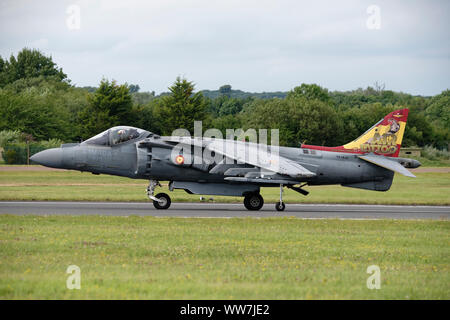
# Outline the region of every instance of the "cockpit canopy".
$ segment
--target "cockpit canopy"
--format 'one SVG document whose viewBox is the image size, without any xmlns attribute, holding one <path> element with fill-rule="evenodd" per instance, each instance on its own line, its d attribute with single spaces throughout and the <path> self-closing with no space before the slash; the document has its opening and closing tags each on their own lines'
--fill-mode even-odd
<svg viewBox="0 0 450 320">
<path fill-rule="evenodd" d="M 119 144 L 142 137 L 146 137 L 150 134 L 149 132 L 141 129 L 127 126 L 118 126 L 109 129 L 83 142 L 83 144 L 95 145 L 106 146 L 111 146 Z"/>
</svg>

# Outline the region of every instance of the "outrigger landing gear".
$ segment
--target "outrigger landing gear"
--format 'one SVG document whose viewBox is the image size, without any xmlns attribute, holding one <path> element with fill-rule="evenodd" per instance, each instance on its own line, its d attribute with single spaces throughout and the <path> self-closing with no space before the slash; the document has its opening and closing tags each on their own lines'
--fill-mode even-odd
<svg viewBox="0 0 450 320">
<path fill-rule="evenodd" d="M 153 200 L 153 204 L 156 209 L 167 209 L 169 208 L 171 204 L 171 200 L 169 196 L 165 193 L 160 193 L 155 196 L 154 195 L 154 190 L 157 186 L 161 187 L 161 184 L 156 180 L 151 180 L 149 181 L 149 185 L 147 188 L 147 195 L 149 199 Z"/>
<path fill-rule="evenodd" d="M 285 209 L 285 205 L 282 199 L 283 191 L 283 184 L 280 184 L 280 201 L 276 203 L 275 207 L 277 211 L 284 211 Z"/>
<path fill-rule="evenodd" d="M 259 193 L 252 193 L 247 195 L 246 195 L 244 199 L 244 205 L 246 208 L 247 209 L 252 211 L 256 211 L 261 209 L 264 203 L 264 201 L 262 197 Z"/>
</svg>

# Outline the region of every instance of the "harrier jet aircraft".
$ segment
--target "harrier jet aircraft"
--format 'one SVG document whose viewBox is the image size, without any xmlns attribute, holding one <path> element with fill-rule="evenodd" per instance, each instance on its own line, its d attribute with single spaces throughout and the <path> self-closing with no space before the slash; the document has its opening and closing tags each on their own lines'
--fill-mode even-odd
<svg viewBox="0 0 450 320">
<path fill-rule="evenodd" d="M 309 194 L 302 188 L 308 185 L 323 185 L 338 184 L 348 187 L 380 191 L 386 191 L 390 189 L 395 171 L 409 177 L 415 176 L 406 169 L 420 166 L 419 160 L 400 158 L 398 156 L 408 116 L 408 109 L 401 109 L 390 113 L 354 141 L 338 147 L 327 147 L 302 144 L 300 148 L 268 146 L 249 142 L 224 139 L 204 138 L 175 136 L 163 137 L 142 129 L 125 126 L 113 127 L 79 144 L 64 144 L 59 148 L 45 150 L 32 156 L 31 160 L 44 166 L 90 172 L 94 174 L 107 174 L 149 180 L 147 194 L 157 209 L 166 209 L 170 207 L 171 199 L 165 192 L 154 195 L 155 188 L 160 185 L 159 181 L 169 181 L 169 190 L 182 189 L 191 194 L 238 196 L 244 197 L 244 206 L 249 210 L 259 210 L 265 202 L 260 194 L 261 187 L 276 187 L 280 189 L 280 196 L 275 208 L 279 211 L 286 209 L 283 200 L 283 188 L 287 187 L 303 195 Z M 210 154 L 209 159 L 203 159 L 203 154 Z"/>
</svg>

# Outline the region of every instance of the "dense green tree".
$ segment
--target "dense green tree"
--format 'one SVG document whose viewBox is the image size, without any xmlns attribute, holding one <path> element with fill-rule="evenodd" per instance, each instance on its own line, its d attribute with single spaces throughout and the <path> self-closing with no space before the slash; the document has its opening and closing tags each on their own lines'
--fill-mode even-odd
<svg viewBox="0 0 450 320">
<path fill-rule="evenodd" d="M 332 101 L 329 95 L 328 90 L 321 87 L 315 84 L 308 84 L 302 83 L 301 85 L 296 87 L 288 93 L 287 97 L 288 99 L 302 97 L 309 100 L 312 100 L 316 99 L 328 104 Z"/>
<path fill-rule="evenodd" d="M 324 145 L 335 145 L 339 140 L 339 136 L 341 127 L 341 123 L 335 110 L 330 106 L 324 102 L 317 99 L 309 100 L 304 97 L 292 97 L 288 99 L 257 100 L 250 105 L 245 111 L 246 117 L 246 127 L 273 129 L 279 129 L 280 141 L 280 145 L 298 146 L 302 143 Z"/>
<path fill-rule="evenodd" d="M 163 124 L 160 120 L 156 114 L 156 108 L 159 103 L 158 99 L 153 99 L 143 105 L 141 104 L 136 104 L 133 106 L 133 110 L 136 116 L 136 121 L 134 122 L 134 126 L 141 128 L 154 133 L 161 134 L 162 132 Z"/>
<path fill-rule="evenodd" d="M 192 134 L 194 120 L 203 120 L 203 130 L 213 126 L 221 130 L 242 128 L 279 128 L 282 145 L 298 146 L 302 142 L 330 146 L 343 144 L 355 139 L 388 113 L 396 109 L 408 107 L 410 112 L 402 146 L 423 146 L 430 145 L 440 148 L 447 148 L 450 137 L 450 89 L 432 97 L 415 96 L 405 93 L 385 90 L 384 86 L 377 83 L 373 86 L 344 92 L 331 92 L 315 84 L 302 84 L 289 92 L 274 92 L 252 93 L 233 89 L 228 83 L 215 90 L 205 90 L 200 93 L 194 91 L 194 85 L 185 79 L 178 78 L 168 91 L 156 97 L 154 92 L 140 92 L 137 84 L 118 85 L 115 81 L 102 80 L 99 87 L 76 88 L 72 86 L 63 71 L 53 61 L 51 56 L 47 56 L 37 50 L 25 48 L 8 59 L 0 58 L 0 130 L 16 130 L 33 135 L 37 140 L 61 139 L 67 142 L 87 138 L 114 125 L 133 125 L 159 134 L 171 134 L 175 128 L 187 128 Z"/>
<path fill-rule="evenodd" d="M 52 76 L 47 77 L 41 76 L 30 78 L 22 78 L 15 81 L 4 86 L 4 89 L 18 93 L 25 91 L 35 91 L 41 94 L 58 93 L 58 95 L 63 94 L 68 90 L 69 90 L 73 87 L 66 82 L 59 81 L 56 77 Z"/>
<path fill-rule="evenodd" d="M 0 89 L 0 97 L 3 102 L 9 101 L 9 105 L 1 110 L 3 120 L 8 119 L 12 119 L 12 121 L 5 121 L 5 126 L 10 126 L 13 131 L 16 124 L 23 132 L 38 132 L 38 136 L 46 139 L 53 138 L 57 138 L 66 141 L 79 141 L 80 133 L 80 125 L 76 114 L 87 105 L 87 97 L 89 94 L 84 90 L 79 88 L 75 88 L 64 82 L 57 80 L 52 77 L 46 77 L 40 76 L 35 78 L 28 78 L 20 79 Z M 36 128 L 39 118 L 34 119 L 35 113 L 39 113 L 39 107 L 43 116 L 50 114 L 49 125 L 43 124 Z M 57 127 L 59 130 L 52 130 Z"/>
<path fill-rule="evenodd" d="M 428 107 L 426 111 L 426 115 L 433 120 L 439 125 L 445 128 L 450 128 L 450 90 L 444 90 L 441 94 L 437 95 L 432 98 Z"/>
<path fill-rule="evenodd" d="M 222 95 L 214 99 L 207 99 L 208 107 L 208 111 L 215 117 L 219 117 L 227 115 L 234 115 L 240 112 L 245 104 L 253 100 L 252 98 L 241 99 L 235 98 L 231 98 L 226 95 Z"/>
<path fill-rule="evenodd" d="M 245 100 L 242 99 L 228 98 L 223 102 L 219 111 L 219 116 L 230 115 L 234 115 L 238 113 L 242 110 Z"/>
<path fill-rule="evenodd" d="M 202 94 L 198 92 L 194 94 L 194 84 L 178 76 L 175 82 L 169 89 L 171 94 L 158 99 L 155 112 L 158 119 L 162 124 L 162 134 L 170 135 L 174 130 L 179 128 L 188 129 L 192 136 L 194 133 L 194 121 L 202 121 L 207 118 L 206 107 L 207 107 L 206 102 Z"/>
<path fill-rule="evenodd" d="M 7 82 L 8 81 L 8 77 L 5 68 L 6 70 L 6 63 L 0 55 L 0 87 L 4 86 Z"/>
<path fill-rule="evenodd" d="M 85 139 L 92 136 L 113 126 L 122 125 L 132 125 L 135 121 L 135 115 L 132 106 L 132 99 L 129 91 L 128 84 L 118 85 L 115 80 L 111 81 L 103 78 L 99 87 L 93 95 L 88 96 L 88 105 L 80 113 L 79 117 L 82 127 L 81 135 Z"/>
<path fill-rule="evenodd" d="M 360 108 L 351 108 L 340 112 L 338 115 L 342 123 L 342 130 L 339 136 L 338 144 L 341 145 L 352 141 L 358 137 L 389 113 L 395 109 L 393 105 L 384 105 L 380 103 L 366 103 Z"/>
<path fill-rule="evenodd" d="M 27 92 L 16 93 L 6 90 L 0 90 L 0 130 L 17 130 L 24 133 L 31 134 L 36 140 L 46 140 L 49 138 L 57 138 L 66 137 L 68 128 L 66 126 L 67 115 L 62 108 L 58 108 L 52 95 L 41 95 L 31 91 Z"/>
<path fill-rule="evenodd" d="M 410 112 L 408 118 L 408 122 L 406 127 L 404 139 L 402 145 L 405 146 L 418 146 L 423 147 L 433 141 L 434 134 L 433 129 L 431 125 L 424 116 L 419 113 Z"/>
<path fill-rule="evenodd" d="M 221 131 L 223 135 L 223 138 L 226 138 L 226 130 L 229 129 L 238 129 L 243 127 L 243 117 L 241 114 L 235 115 L 228 114 L 230 115 L 226 115 L 212 119 L 211 126 L 213 128 L 215 128 Z"/>
<path fill-rule="evenodd" d="M 52 77 L 60 81 L 64 80 L 68 81 L 67 76 L 53 61 L 51 56 L 47 57 L 38 50 L 25 48 L 17 54 L 17 58 L 12 55 L 9 60 L 0 59 L 0 87 L 2 87 L 17 80 L 27 78 L 33 78 L 41 76 L 46 77 Z"/>
<path fill-rule="evenodd" d="M 130 84 L 129 87 L 129 92 L 131 93 L 135 93 L 139 92 L 140 88 L 141 87 L 137 84 Z"/>
<path fill-rule="evenodd" d="M 151 92 L 135 92 L 131 94 L 132 96 L 133 103 L 137 105 L 144 105 L 146 104 L 155 98 L 155 92 L 153 91 Z"/>
<path fill-rule="evenodd" d="M 230 89 L 232 89 L 231 85 L 224 85 L 219 88 L 219 91 L 222 96 L 223 95 L 230 97 L 232 90 Z"/>
</svg>

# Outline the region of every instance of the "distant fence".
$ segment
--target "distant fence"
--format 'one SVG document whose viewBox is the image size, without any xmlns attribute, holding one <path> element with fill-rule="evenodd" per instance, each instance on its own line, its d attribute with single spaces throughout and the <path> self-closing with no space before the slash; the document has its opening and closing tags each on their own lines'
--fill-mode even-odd
<svg viewBox="0 0 450 320">
<path fill-rule="evenodd" d="M 27 144 L 6 144 L 3 148 L 2 156 L 6 164 L 27 164 L 28 155 Z M 30 157 L 35 154 L 39 152 L 48 148 L 48 147 L 38 144 L 31 143 L 29 146 L 29 155 Z"/>
</svg>

